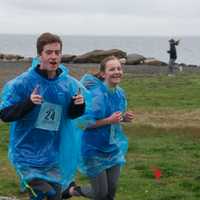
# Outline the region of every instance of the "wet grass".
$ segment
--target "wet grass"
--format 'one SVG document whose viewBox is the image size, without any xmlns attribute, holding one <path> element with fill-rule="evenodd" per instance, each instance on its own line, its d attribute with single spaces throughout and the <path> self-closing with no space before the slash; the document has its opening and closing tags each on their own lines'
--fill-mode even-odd
<svg viewBox="0 0 200 200">
<path fill-rule="evenodd" d="M 136 119 L 133 123 L 124 125 L 125 132 L 127 133 L 129 140 L 129 149 L 127 157 L 127 164 L 123 167 L 116 198 L 118 200 L 198 200 L 200 196 L 200 127 L 199 123 L 200 117 L 200 103 L 199 99 L 200 77 L 198 74 L 182 74 L 175 77 L 158 76 L 138 77 L 132 75 L 128 75 L 122 85 L 127 92 L 130 109 L 134 110 L 136 114 Z M 24 199 L 24 195 L 20 195 L 17 178 L 8 161 L 7 157 L 8 135 L 8 125 L 0 123 L 0 134 L 1 138 L 0 149 L 0 195 L 16 196 L 20 199 Z M 154 169 L 160 169 L 161 175 L 159 182 L 154 178 Z M 77 180 L 81 184 L 87 182 L 85 178 L 79 174 Z M 76 200 L 82 198 L 72 198 Z"/>
<path fill-rule="evenodd" d="M 200 159 L 199 161 L 200 153 L 200 129 L 169 129 L 138 125 L 132 124 L 124 127 L 129 137 L 129 150 L 127 158 L 127 164 L 123 167 L 117 194 L 117 200 L 125 199 L 126 200 L 140 199 L 155 200 L 165 200 L 184 199 L 197 200 L 200 196 L 200 178 L 199 173 Z M 0 195 L 17 196 L 22 200 L 22 197 L 19 192 L 18 182 L 14 172 L 11 168 L 7 158 L 7 139 L 1 143 L 0 149 L 1 153 L 0 157 L 1 161 L 0 174 Z M 160 181 L 157 181 L 154 176 L 154 169 L 158 169 L 160 169 L 161 173 Z M 86 179 L 78 174 L 77 182 L 81 184 L 86 183 Z M 8 134 L 6 125 L 1 124 L 0 128 L 2 132 L 7 135 Z"/>
<path fill-rule="evenodd" d="M 194 109 L 199 108 L 200 104 L 200 95 L 199 91 L 200 85 L 200 74 L 196 73 L 186 74 L 182 73 L 173 77 L 163 76 L 165 75 L 157 76 L 135 76 L 131 74 L 128 74 L 122 85 L 125 90 L 128 94 L 129 106 L 132 108 L 153 110 L 158 109 L 163 109 L 167 108 L 172 109 Z"/>
</svg>

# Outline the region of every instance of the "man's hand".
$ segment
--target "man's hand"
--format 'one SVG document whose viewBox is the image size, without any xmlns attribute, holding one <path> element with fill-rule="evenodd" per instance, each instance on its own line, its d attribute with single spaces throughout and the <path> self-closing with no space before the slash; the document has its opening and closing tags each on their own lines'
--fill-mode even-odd
<svg viewBox="0 0 200 200">
<path fill-rule="evenodd" d="M 79 105 L 84 104 L 84 97 L 80 94 L 77 95 L 72 97 L 74 101 L 74 103 L 75 105 Z"/>
<path fill-rule="evenodd" d="M 38 93 L 38 86 L 36 86 L 33 91 L 30 97 L 31 101 L 35 104 L 39 105 L 42 104 L 43 99 L 42 96 L 41 97 Z"/>
</svg>

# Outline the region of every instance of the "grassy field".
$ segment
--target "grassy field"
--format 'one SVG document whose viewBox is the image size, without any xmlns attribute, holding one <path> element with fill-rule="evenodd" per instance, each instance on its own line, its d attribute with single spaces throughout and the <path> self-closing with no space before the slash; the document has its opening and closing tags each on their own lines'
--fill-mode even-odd
<svg viewBox="0 0 200 200">
<path fill-rule="evenodd" d="M 200 196 L 200 116 L 200 95 L 199 91 L 200 85 L 200 74 L 180 74 L 175 77 L 159 76 L 135 76 L 128 74 L 122 84 L 127 94 L 130 109 L 135 111 L 136 117 L 135 122 L 123 126 L 129 138 L 129 151 L 127 157 L 127 165 L 123 168 L 121 176 L 116 200 L 199 200 Z M 16 196 L 20 199 L 26 199 L 25 195 L 19 193 L 17 178 L 7 159 L 8 129 L 8 125 L 4 124 L 0 124 L 1 143 L 0 146 L 0 195 L 7 196 Z M 155 180 L 154 170 L 158 168 L 161 172 L 161 176 L 159 181 Z M 86 179 L 79 174 L 77 180 L 81 184 L 86 182 Z M 79 198 L 72 198 L 76 200 Z"/>
</svg>

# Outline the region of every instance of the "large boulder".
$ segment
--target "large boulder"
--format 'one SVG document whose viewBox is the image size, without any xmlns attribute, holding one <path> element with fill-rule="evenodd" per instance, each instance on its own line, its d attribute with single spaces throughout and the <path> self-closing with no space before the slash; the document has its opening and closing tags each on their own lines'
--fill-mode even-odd
<svg viewBox="0 0 200 200">
<path fill-rule="evenodd" d="M 120 58 L 119 60 L 121 64 L 126 64 L 127 60 L 126 58 Z"/>
<path fill-rule="evenodd" d="M 128 53 L 127 58 L 126 64 L 129 65 L 134 65 L 142 63 L 145 59 L 145 57 L 141 55 L 137 54 L 129 54 Z"/>
<path fill-rule="evenodd" d="M 165 66 L 168 64 L 166 63 L 161 61 L 155 58 L 146 58 L 143 62 L 144 64 L 158 66 Z"/>
<path fill-rule="evenodd" d="M 95 50 L 82 55 L 80 55 L 74 58 L 73 61 L 75 63 L 100 63 L 105 57 L 110 56 L 112 55 L 117 57 L 119 58 L 123 58 L 127 56 L 126 52 L 125 52 L 121 50 L 116 49 L 112 49 L 110 50 Z"/>
<path fill-rule="evenodd" d="M 196 68 L 194 67 L 198 67 L 200 66 L 196 65 L 189 64 L 188 67 L 191 67 Z"/>
<path fill-rule="evenodd" d="M 65 54 L 63 56 L 62 54 L 61 62 L 65 63 L 69 63 L 73 61 L 73 60 L 76 56 L 77 55 Z"/>
<path fill-rule="evenodd" d="M 26 62 L 30 62 L 31 63 L 33 59 L 32 57 L 25 57 L 21 60 L 19 61 Z"/>
<path fill-rule="evenodd" d="M 3 59 L 4 58 L 4 54 L 0 53 L 0 59 Z"/>
<path fill-rule="evenodd" d="M 16 61 L 23 59 L 24 57 L 20 55 L 14 54 L 4 54 L 3 59 L 6 60 L 10 60 L 8 61 L 13 60 L 18 60 Z"/>
</svg>

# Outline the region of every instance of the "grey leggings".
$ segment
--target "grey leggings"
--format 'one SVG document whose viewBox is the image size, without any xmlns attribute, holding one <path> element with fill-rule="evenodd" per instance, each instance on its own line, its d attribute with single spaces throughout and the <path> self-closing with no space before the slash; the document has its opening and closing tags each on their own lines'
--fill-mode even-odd
<svg viewBox="0 0 200 200">
<path fill-rule="evenodd" d="M 177 59 L 170 59 L 169 61 L 168 68 L 168 72 L 172 74 L 174 73 L 175 64 L 175 60 Z"/>
<path fill-rule="evenodd" d="M 117 187 L 117 183 L 120 175 L 120 166 L 114 166 L 110 168 L 105 170 L 100 174 L 97 177 L 93 178 L 90 179 L 91 186 L 85 187 L 81 187 L 81 190 L 82 192 L 87 198 L 95 200 L 114 200 L 115 195 Z"/>
</svg>

